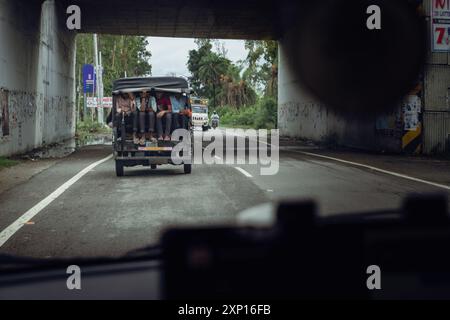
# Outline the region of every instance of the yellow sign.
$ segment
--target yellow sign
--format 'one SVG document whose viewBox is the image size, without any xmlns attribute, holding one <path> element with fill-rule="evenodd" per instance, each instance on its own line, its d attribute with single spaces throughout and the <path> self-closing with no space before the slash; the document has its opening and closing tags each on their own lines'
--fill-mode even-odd
<svg viewBox="0 0 450 320">
<path fill-rule="evenodd" d="M 172 151 L 172 147 L 138 147 L 138 150 L 141 151 Z"/>
</svg>

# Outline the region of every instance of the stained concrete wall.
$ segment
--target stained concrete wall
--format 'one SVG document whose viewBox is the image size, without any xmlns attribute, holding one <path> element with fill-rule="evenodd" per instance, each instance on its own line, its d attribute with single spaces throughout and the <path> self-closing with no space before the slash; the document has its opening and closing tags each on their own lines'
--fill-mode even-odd
<svg viewBox="0 0 450 320">
<path fill-rule="evenodd" d="M 376 127 L 377 116 L 371 116 L 348 114 L 338 114 L 312 96 L 302 87 L 298 75 L 293 73 L 291 66 L 293 57 L 289 56 L 288 52 L 292 52 L 287 46 L 295 41 L 289 41 L 289 36 L 296 36 L 287 34 L 279 41 L 278 107 L 278 127 L 282 136 L 300 138 L 310 140 L 318 143 L 333 144 L 370 150 L 380 150 L 397 152 L 401 151 L 401 136 L 395 136 L 395 132 L 390 134 L 380 134 Z M 395 114 L 382 116 L 386 118 L 395 118 Z"/>
<path fill-rule="evenodd" d="M 2 117 L 0 122 L 0 155 L 10 155 L 24 152 L 43 145 L 61 141 L 74 136 L 75 130 L 75 110 L 74 98 L 75 86 L 74 75 L 75 35 L 64 27 L 64 17 L 53 0 L 49 0 L 42 3 L 12 0 L 0 0 L 0 92 L 5 99 L 0 105 L 0 115 L 8 114 L 7 119 Z M 6 121 L 9 125 L 9 133 L 4 131 Z M 1 109 L 7 107 L 8 113 Z"/>
<path fill-rule="evenodd" d="M 450 54 L 431 52 L 431 39 L 428 39 L 428 55 L 423 76 L 423 88 L 416 94 L 421 98 L 422 109 L 420 113 L 421 126 L 416 130 L 405 130 L 404 115 L 400 105 L 390 114 L 371 117 L 356 117 L 352 114 L 338 115 L 306 93 L 300 84 L 298 76 L 293 74 L 290 66 L 287 43 L 288 37 L 296 35 L 286 34 L 279 42 L 279 89 L 278 124 L 281 135 L 308 139 L 318 142 L 328 142 L 333 141 L 340 145 L 349 146 L 373 150 L 380 150 L 411 153 L 420 152 L 427 154 L 450 152 Z M 431 0 L 424 0 L 422 7 L 427 20 L 428 35 L 431 35 L 431 21 L 430 16 Z M 412 131 L 416 131 L 416 135 L 413 140 L 409 137 Z M 411 145 L 414 150 L 408 150 Z"/>
</svg>

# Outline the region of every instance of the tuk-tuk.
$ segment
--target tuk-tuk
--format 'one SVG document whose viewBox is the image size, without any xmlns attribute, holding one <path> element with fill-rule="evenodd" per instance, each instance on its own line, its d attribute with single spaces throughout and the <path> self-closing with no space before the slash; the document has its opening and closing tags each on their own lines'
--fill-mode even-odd
<svg viewBox="0 0 450 320">
<path fill-rule="evenodd" d="M 185 99 L 186 103 L 185 107 L 192 111 L 189 96 L 192 90 L 189 88 L 188 83 L 184 78 L 174 77 L 144 77 L 140 78 L 125 78 L 116 80 L 113 85 L 113 106 L 111 112 L 111 116 L 113 128 L 113 144 L 116 176 L 124 176 L 124 167 L 136 166 L 138 165 L 149 166 L 153 169 L 156 169 L 158 165 L 167 164 L 174 164 L 172 157 L 172 151 L 176 144 L 181 143 L 173 139 L 168 141 L 156 139 L 152 141 L 145 141 L 144 145 L 135 143 L 133 139 L 134 131 L 134 127 L 133 116 L 122 111 L 117 112 L 117 101 L 121 95 L 138 95 L 143 92 L 147 92 L 150 96 L 155 97 L 155 102 L 158 93 L 168 96 L 175 95 L 182 95 Z M 188 141 L 192 141 L 192 122 L 190 116 L 184 129 L 188 130 L 191 139 Z M 191 173 L 191 161 L 183 161 L 184 171 L 187 174 Z M 190 147 L 188 158 L 192 159 L 192 147 Z M 146 112 L 141 111 L 136 108 L 134 112 Z M 183 159 L 187 159 L 185 154 Z M 171 132 L 176 129 L 172 128 Z"/>
</svg>

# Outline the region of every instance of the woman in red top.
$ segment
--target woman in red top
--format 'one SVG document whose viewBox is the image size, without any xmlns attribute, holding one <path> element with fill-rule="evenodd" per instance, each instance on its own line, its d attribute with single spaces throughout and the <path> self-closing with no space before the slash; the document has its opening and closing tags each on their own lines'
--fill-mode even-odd
<svg viewBox="0 0 450 320">
<path fill-rule="evenodd" d="M 158 136 L 158 140 L 171 141 L 170 133 L 171 135 L 172 113 L 172 106 L 169 97 L 161 92 L 157 92 L 156 95 L 157 108 L 156 125 L 157 132 Z M 165 127 L 164 133 L 164 137 L 163 134 L 163 122 Z"/>
</svg>

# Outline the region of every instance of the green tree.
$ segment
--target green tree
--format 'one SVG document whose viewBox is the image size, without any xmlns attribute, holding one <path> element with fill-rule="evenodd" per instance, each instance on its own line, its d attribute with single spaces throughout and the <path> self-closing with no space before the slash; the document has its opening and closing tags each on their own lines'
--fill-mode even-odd
<svg viewBox="0 0 450 320">
<path fill-rule="evenodd" d="M 105 35 L 98 35 L 98 49 L 102 56 L 103 73 L 104 95 L 109 97 L 112 93 L 112 87 L 114 80 L 125 76 L 146 76 L 151 75 L 151 65 L 149 61 L 151 54 L 148 48 L 149 44 L 145 36 L 127 36 Z M 78 101 L 78 105 L 81 105 L 82 91 L 82 76 L 81 72 L 83 64 L 94 64 L 93 34 L 78 34 L 76 41 L 77 50 L 76 53 L 76 79 L 79 90 Z"/>
<path fill-rule="evenodd" d="M 220 92 L 219 92 L 221 76 L 225 75 L 230 65 L 229 60 L 216 54 L 213 52 L 201 58 L 199 70 L 199 76 L 200 80 L 204 85 L 205 89 L 205 93 L 212 99 L 212 104 L 213 110 L 217 105 L 217 97 Z"/>
<path fill-rule="evenodd" d="M 243 74 L 243 79 L 249 82 L 254 87 L 261 91 L 266 95 L 277 96 L 278 59 L 278 45 L 276 41 L 268 40 L 247 40 L 245 43 L 245 47 L 248 51 L 247 57 L 244 62 L 247 66 L 247 67 Z"/>
<path fill-rule="evenodd" d="M 204 96 L 210 99 L 213 109 L 220 105 L 229 105 L 237 108 L 254 102 L 256 97 L 254 90 L 240 77 L 241 67 L 234 64 L 226 57 L 226 51 L 222 43 L 216 40 L 214 41 L 206 39 L 197 39 L 196 42 L 198 48 L 190 51 L 187 65 L 191 75 L 190 79 L 191 85 L 197 94 Z M 216 52 L 212 50 L 214 43 Z"/>
<path fill-rule="evenodd" d="M 189 78 L 191 86 L 198 95 L 203 96 L 207 96 L 205 91 L 206 89 L 202 81 L 199 73 L 200 71 L 202 57 L 203 58 L 212 54 L 212 45 L 211 40 L 207 39 L 196 39 L 195 42 L 198 48 L 189 51 L 189 54 L 187 64 L 188 69 L 191 73 L 191 77 Z"/>
</svg>

